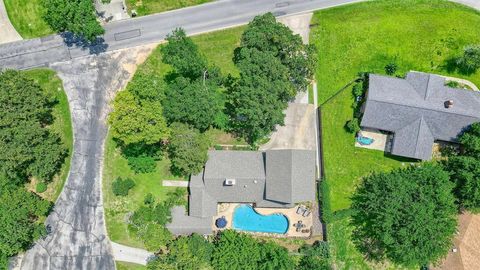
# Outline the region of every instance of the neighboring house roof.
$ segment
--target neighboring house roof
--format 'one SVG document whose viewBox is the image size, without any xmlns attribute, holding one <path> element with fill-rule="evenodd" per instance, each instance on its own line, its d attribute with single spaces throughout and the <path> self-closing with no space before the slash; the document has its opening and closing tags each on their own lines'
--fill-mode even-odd
<svg viewBox="0 0 480 270">
<path fill-rule="evenodd" d="M 431 158 L 433 144 L 435 140 L 454 142 L 464 129 L 473 123 L 480 121 L 480 93 L 462 89 L 456 89 L 445 86 L 445 80 L 442 76 L 418 72 L 409 72 L 405 79 L 384 76 L 372 74 L 370 76 L 368 93 L 361 125 L 363 127 L 379 129 L 395 133 L 392 149 L 392 154 L 412 158 L 427 160 Z M 453 105 L 449 107 L 445 106 L 447 101 L 453 101 Z"/>
<path fill-rule="evenodd" d="M 204 219 L 208 219 L 211 225 L 212 217 L 217 214 L 217 204 L 221 202 L 244 203 L 254 203 L 259 207 L 292 207 L 295 203 L 315 200 L 315 152 L 308 150 L 290 150 L 269 150 L 264 152 L 248 151 L 209 151 L 209 158 L 205 166 L 204 171 L 199 174 L 191 176 L 189 187 L 189 217 L 199 218 L 193 224 L 203 226 Z M 172 214 L 172 222 L 169 226 L 177 230 L 181 223 L 188 220 L 184 216 Z M 226 185 L 227 178 L 235 181 L 233 185 Z"/>
<path fill-rule="evenodd" d="M 166 227 L 170 232 L 176 235 L 188 235 L 194 233 L 205 235 L 212 234 L 212 218 L 203 218 L 188 216 L 186 214 L 186 210 L 184 206 L 174 206 L 171 210 L 172 218 L 172 222 L 167 224 Z"/>
</svg>

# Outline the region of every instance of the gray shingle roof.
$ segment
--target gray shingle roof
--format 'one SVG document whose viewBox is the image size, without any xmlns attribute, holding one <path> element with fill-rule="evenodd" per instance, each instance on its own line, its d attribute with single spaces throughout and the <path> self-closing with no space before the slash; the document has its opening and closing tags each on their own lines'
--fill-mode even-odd
<svg viewBox="0 0 480 270">
<path fill-rule="evenodd" d="M 436 75 L 417 72 L 410 72 L 405 79 L 396 78 L 372 74 L 370 76 L 368 93 L 361 125 L 363 127 L 373 128 L 393 132 L 394 138 L 392 154 L 418 159 L 427 160 L 431 158 L 433 143 L 436 140 L 455 142 L 457 137 L 467 127 L 475 122 L 480 121 L 480 93 L 461 89 L 455 89 L 445 86 L 445 78 Z M 445 101 L 453 100 L 453 107 L 445 108 Z"/>
<path fill-rule="evenodd" d="M 179 235 L 188 235 L 194 233 L 196 233 L 204 235 L 208 235 L 212 234 L 212 217 L 201 218 L 189 216 L 186 215 L 186 210 L 184 206 L 174 206 L 171 211 L 172 215 L 172 222 L 167 224 L 166 223 L 166 227 L 172 234 Z"/>
<path fill-rule="evenodd" d="M 315 159 L 315 152 L 306 150 L 271 150 L 266 152 L 266 199 L 286 203 L 291 203 L 314 200 L 315 196 L 315 182 L 311 180 L 315 178 L 315 166 L 304 166 Z"/>
<path fill-rule="evenodd" d="M 222 202 L 245 203 L 254 203 L 259 207 L 292 207 L 294 203 L 315 200 L 315 152 L 308 150 L 270 150 L 266 152 L 242 151 L 209 151 L 209 158 L 202 173 L 191 176 L 189 186 L 189 217 L 198 219 L 192 219 L 192 225 L 185 225 L 187 229 L 181 227 L 181 223 L 188 222 L 187 218 L 177 213 L 172 215 L 172 228 L 178 232 L 182 230 L 191 233 L 188 228 L 192 228 L 196 226 L 203 226 L 206 218 L 211 223 L 212 219 L 217 213 L 217 203 Z M 225 179 L 235 179 L 235 184 L 230 186 L 225 184 Z M 203 230 L 203 227 L 198 229 Z"/>
</svg>

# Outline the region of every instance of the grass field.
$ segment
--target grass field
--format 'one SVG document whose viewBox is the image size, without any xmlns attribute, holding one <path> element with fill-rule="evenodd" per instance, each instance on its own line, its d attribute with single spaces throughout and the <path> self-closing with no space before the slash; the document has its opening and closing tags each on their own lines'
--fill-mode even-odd
<svg viewBox="0 0 480 270">
<path fill-rule="evenodd" d="M 116 269 L 119 270 L 146 270 L 147 268 L 148 267 L 144 267 L 146 266 L 131 263 L 116 261 Z"/>
<path fill-rule="evenodd" d="M 127 8 L 130 14 L 132 10 L 136 10 L 137 15 L 141 16 L 146 15 L 182 8 L 201 4 L 213 1 L 211 0 L 160 0 L 162 1 L 156 0 L 126 0 Z"/>
<path fill-rule="evenodd" d="M 177 179 L 168 172 L 170 164 L 168 159 L 161 160 L 157 164 L 157 169 L 155 173 L 141 174 L 136 174 L 130 169 L 127 161 L 121 154 L 115 142 L 110 135 L 106 139 L 103 181 L 105 210 L 108 234 L 111 240 L 125 245 L 143 248 L 143 243 L 133 235 L 129 233 L 126 222 L 127 215 L 136 209 L 143 203 L 144 196 L 150 192 L 160 201 L 166 198 L 166 194 L 173 189 L 162 186 L 162 180 L 167 179 Z M 232 62 L 233 52 L 234 48 L 238 45 L 243 28 L 235 28 L 232 29 L 196 36 L 192 39 L 198 44 L 201 51 L 208 59 L 210 64 L 214 64 L 220 67 L 224 74 L 237 72 Z M 158 46 L 143 64 L 138 69 L 136 73 L 165 75 L 171 68 L 162 62 L 161 57 L 160 48 Z M 124 197 L 115 197 L 111 190 L 111 183 L 118 177 L 131 177 L 136 182 L 136 186 L 130 191 L 128 196 Z M 236 142 L 229 135 L 219 131 L 212 132 L 216 141 L 224 142 Z"/>
<path fill-rule="evenodd" d="M 480 72 L 467 76 L 451 70 L 448 64 L 449 60 L 461 54 L 463 46 L 480 43 L 480 13 L 459 5 L 439 0 L 404 0 L 400 1 L 381 0 L 339 7 L 315 12 L 312 23 L 317 26 L 312 28 L 310 39 L 318 48 L 319 62 L 316 74 L 319 92 L 319 104 L 323 103 L 355 78 L 358 72 L 367 71 L 384 74 L 384 65 L 394 61 L 398 66 L 397 74 L 401 75 L 410 70 L 414 70 L 448 75 L 467 79 L 478 85 L 480 84 Z M 351 230 L 349 218 L 350 197 L 361 178 L 373 171 L 386 171 L 401 166 L 411 161 L 386 155 L 383 152 L 354 148 L 354 135 L 344 131 L 344 124 L 353 117 L 351 87 L 347 89 L 322 106 L 323 138 L 326 180 L 329 192 L 326 196 L 328 207 L 327 211 L 335 213 L 328 223 L 328 233 L 333 255 L 333 262 L 338 269 L 378 269 L 393 268 L 388 265 L 371 265 L 365 261 L 350 241 Z"/>
<path fill-rule="evenodd" d="M 25 71 L 28 77 L 40 84 L 42 88 L 56 96 L 58 101 L 55 105 L 52 111 L 55 120 L 49 128 L 53 131 L 60 135 L 68 150 L 68 154 L 62 167 L 60 172 L 55 176 L 52 182 L 48 184 L 48 190 L 39 195 L 50 201 L 54 202 L 58 197 L 68 176 L 73 148 L 73 136 L 71 119 L 68 101 L 65 92 L 64 92 L 61 79 L 56 75 L 55 71 L 47 69 L 33 69 L 35 70 Z M 30 183 L 30 189 L 35 191 L 35 183 Z"/>
<path fill-rule="evenodd" d="M 19 34 L 25 39 L 33 38 L 53 34 L 54 32 L 46 23 L 42 18 L 43 10 L 41 3 L 42 0 L 4 0 L 8 15 L 11 22 Z"/>
</svg>

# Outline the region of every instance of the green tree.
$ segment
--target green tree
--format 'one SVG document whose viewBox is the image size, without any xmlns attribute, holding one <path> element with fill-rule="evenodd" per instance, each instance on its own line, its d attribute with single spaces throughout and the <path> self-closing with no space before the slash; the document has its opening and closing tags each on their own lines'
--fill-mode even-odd
<svg viewBox="0 0 480 270">
<path fill-rule="evenodd" d="M 457 64 L 459 67 L 461 71 L 469 73 L 474 72 L 479 68 L 480 68 L 480 45 L 471 45 L 464 48 L 464 50 L 463 55 L 457 59 Z"/>
<path fill-rule="evenodd" d="M 480 208 L 480 161 L 474 157 L 464 156 L 455 156 L 449 158 L 446 162 L 446 167 L 450 174 L 451 179 L 456 185 L 454 192 L 461 206 L 471 210 L 475 210 Z"/>
<path fill-rule="evenodd" d="M 97 21 L 95 8 L 92 0 L 43 0 L 42 4 L 45 10 L 43 17 L 53 30 L 60 32 L 64 32 L 66 31 L 71 32 L 78 37 L 82 37 L 89 41 L 95 41 L 98 36 L 103 34 L 104 30 L 98 21 Z"/>
<path fill-rule="evenodd" d="M 24 187 L 12 185 L 10 180 L 9 182 L 4 175 L 0 177 L 0 228 L 0 260 L 0 268 L 7 268 L 5 258 L 13 256 L 22 251 L 28 248 L 32 242 L 45 234 L 45 226 L 39 222 L 45 216 L 50 208 L 50 202 L 43 200 L 35 194 L 26 191 Z"/>
<path fill-rule="evenodd" d="M 191 81 L 188 79 L 183 77 L 179 77 L 167 87 L 166 98 L 163 102 L 164 110 L 164 114 L 170 123 L 179 122 L 188 124 L 202 131 L 207 130 L 210 126 L 214 125 L 219 113 L 221 115 L 224 106 L 220 90 L 218 86 L 209 81 L 205 84 L 201 80 Z"/>
<path fill-rule="evenodd" d="M 288 81 L 292 82 L 294 88 L 298 91 L 302 91 L 306 90 L 307 86 L 314 75 L 317 58 L 316 51 L 313 45 L 304 45 L 300 36 L 295 34 L 286 26 L 276 21 L 275 16 L 271 13 L 267 13 L 261 16 L 257 16 L 248 24 L 247 28 L 243 34 L 241 40 L 240 49 L 237 49 L 234 59 L 235 63 L 240 62 L 244 55 L 238 52 L 243 48 L 255 49 L 262 52 L 270 53 L 277 57 L 288 70 Z"/>
<path fill-rule="evenodd" d="M 328 259 L 329 259 L 329 251 L 328 242 L 323 242 L 317 241 L 312 245 L 306 245 L 302 247 L 299 251 L 303 256 L 301 258 L 299 263 L 298 270 L 327 270 L 331 269 Z"/>
<path fill-rule="evenodd" d="M 261 257 L 261 252 L 259 243 L 255 239 L 250 236 L 236 232 L 232 230 L 225 230 L 218 235 L 214 242 L 214 251 L 212 255 L 212 266 L 218 270 L 254 270 L 258 269 L 258 263 Z"/>
<path fill-rule="evenodd" d="M 201 133 L 196 129 L 192 128 L 185 124 L 179 123 L 173 123 L 171 126 L 171 134 L 168 146 L 168 152 L 171 163 L 171 171 L 180 175 L 198 174 L 202 169 L 207 160 L 208 156 L 207 152 L 210 145 L 210 140 L 206 135 Z"/>
<path fill-rule="evenodd" d="M 211 269 L 210 262 L 213 250 L 213 245 L 201 236 L 197 234 L 193 234 L 190 236 L 182 236 L 169 243 L 167 248 L 168 252 L 159 255 L 158 259 L 153 262 L 149 269 L 175 269 L 186 270 L 207 269 Z"/>
<path fill-rule="evenodd" d="M 152 144 L 158 143 L 167 139 L 169 134 L 169 130 L 165 119 L 162 112 L 162 107 L 160 101 L 150 100 L 136 100 L 133 94 L 128 91 L 122 91 L 117 94 L 113 104 L 113 110 L 109 117 L 109 121 L 111 128 L 112 136 L 126 145 L 137 143 Z"/>
<path fill-rule="evenodd" d="M 352 222 L 355 228 L 353 234 L 354 241 L 358 248 L 370 258 L 378 260 L 386 258 L 397 264 L 409 267 L 428 265 L 436 262 L 446 255 L 452 243 L 453 235 L 456 229 L 456 214 L 455 199 L 452 192 L 453 185 L 450 181 L 449 176 L 440 166 L 427 163 L 420 166 L 413 166 L 403 169 L 398 169 L 388 173 L 376 173 L 366 177 L 355 192 L 352 198 Z"/>
<path fill-rule="evenodd" d="M 207 60 L 199 53 L 197 45 L 188 37 L 186 35 L 185 31 L 181 28 L 177 28 L 172 33 L 167 35 L 166 39 L 168 42 L 165 46 L 161 47 L 162 59 L 163 62 L 172 66 L 177 73 L 185 77 L 192 79 L 196 79 L 204 76 L 204 74 L 207 70 Z"/>
<path fill-rule="evenodd" d="M 480 122 L 478 122 L 471 125 L 466 132 L 463 133 L 459 138 L 459 140 L 463 147 L 463 151 L 465 155 L 471 156 L 480 159 Z"/>
<path fill-rule="evenodd" d="M 278 269 L 287 270 L 293 270 L 295 267 L 295 262 L 289 254 L 287 249 L 274 243 L 269 241 L 260 245 L 261 258 L 259 260 L 257 269 L 264 270 L 274 270 Z"/>
<path fill-rule="evenodd" d="M 40 180 L 49 181 L 61 166 L 66 155 L 66 149 L 59 136 L 45 127 L 53 121 L 51 110 L 56 98 L 46 95 L 47 91 L 18 71 L 8 70 L 0 73 L 0 171 L 7 175 L 10 180 L 19 183 L 26 181 L 28 177 L 33 176 Z"/>
</svg>

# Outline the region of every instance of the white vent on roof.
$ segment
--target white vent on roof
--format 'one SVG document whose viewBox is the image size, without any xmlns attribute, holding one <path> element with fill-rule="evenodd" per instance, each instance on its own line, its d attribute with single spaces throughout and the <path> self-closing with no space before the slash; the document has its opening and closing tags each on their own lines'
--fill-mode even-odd
<svg viewBox="0 0 480 270">
<path fill-rule="evenodd" d="M 236 184 L 236 180 L 234 179 L 225 179 L 225 185 L 228 186 L 232 186 Z"/>
</svg>

